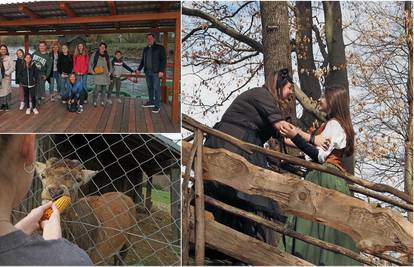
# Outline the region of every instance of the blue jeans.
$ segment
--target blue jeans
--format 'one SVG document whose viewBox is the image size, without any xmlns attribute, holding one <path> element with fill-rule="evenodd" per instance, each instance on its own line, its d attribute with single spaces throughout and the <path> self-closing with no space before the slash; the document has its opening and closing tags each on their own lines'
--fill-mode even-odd
<svg viewBox="0 0 414 267">
<path fill-rule="evenodd" d="M 49 89 L 50 94 L 52 94 L 54 90 L 54 85 L 56 82 L 57 88 L 57 92 L 61 92 L 61 86 L 60 75 L 57 71 L 53 71 L 53 74 L 50 80 Z"/>
<path fill-rule="evenodd" d="M 149 101 L 150 103 L 155 105 L 155 108 L 160 108 L 160 98 L 161 90 L 160 83 L 160 79 L 157 73 L 149 72 L 151 73 L 145 73 L 148 90 Z"/>
<path fill-rule="evenodd" d="M 67 95 L 67 91 L 66 84 L 68 82 L 68 78 L 62 78 L 61 76 L 60 81 L 60 89 L 59 94 L 60 92 L 61 97 L 63 97 Z"/>
<path fill-rule="evenodd" d="M 76 79 L 77 81 L 81 80 L 82 81 L 82 85 L 84 90 L 87 91 L 87 77 L 88 75 L 86 74 L 82 74 L 84 75 L 76 75 Z"/>
</svg>

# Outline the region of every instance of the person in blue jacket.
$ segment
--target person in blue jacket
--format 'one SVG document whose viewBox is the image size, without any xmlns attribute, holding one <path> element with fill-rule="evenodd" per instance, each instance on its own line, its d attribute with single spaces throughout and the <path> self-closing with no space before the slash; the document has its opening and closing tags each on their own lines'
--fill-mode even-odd
<svg viewBox="0 0 414 267">
<path fill-rule="evenodd" d="M 79 113 L 83 112 L 83 105 L 86 98 L 87 100 L 87 93 L 85 89 L 83 88 L 82 81 L 77 81 L 76 79 L 76 75 L 75 73 L 71 73 L 68 78 L 68 82 L 66 84 L 66 89 L 67 95 L 66 97 L 68 110 L 72 112 L 76 112 L 75 111 Z"/>
</svg>

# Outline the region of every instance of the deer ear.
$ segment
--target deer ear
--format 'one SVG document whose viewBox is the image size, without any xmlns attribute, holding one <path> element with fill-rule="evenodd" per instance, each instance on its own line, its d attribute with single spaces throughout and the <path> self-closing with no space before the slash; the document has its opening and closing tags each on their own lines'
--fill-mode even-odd
<svg viewBox="0 0 414 267">
<path fill-rule="evenodd" d="M 83 178 L 83 184 L 85 184 L 89 182 L 98 172 L 99 171 L 87 170 L 82 170 Z"/>
<path fill-rule="evenodd" d="M 53 157 L 49 158 L 46 162 L 46 166 L 50 166 L 49 167 L 51 166 L 59 160 L 55 157 Z"/>
<path fill-rule="evenodd" d="M 41 174 L 43 173 L 46 168 L 46 164 L 41 162 L 36 161 L 35 163 L 34 163 L 37 176 L 41 178 Z"/>
</svg>

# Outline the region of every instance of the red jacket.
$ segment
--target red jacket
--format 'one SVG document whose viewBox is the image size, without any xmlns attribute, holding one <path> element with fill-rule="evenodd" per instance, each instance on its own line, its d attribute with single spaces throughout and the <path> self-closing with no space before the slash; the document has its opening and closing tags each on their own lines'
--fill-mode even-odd
<svg viewBox="0 0 414 267">
<path fill-rule="evenodd" d="M 73 58 L 73 72 L 77 73 L 86 74 L 88 73 L 89 59 L 89 55 L 74 55 Z"/>
</svg>

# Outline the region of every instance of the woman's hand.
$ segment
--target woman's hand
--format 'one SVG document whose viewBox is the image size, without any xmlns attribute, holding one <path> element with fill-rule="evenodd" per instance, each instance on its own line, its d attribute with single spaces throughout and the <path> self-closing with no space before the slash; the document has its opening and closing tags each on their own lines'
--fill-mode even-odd
<svg viewBox="0 0 414 267">
<path fill-rule="evenodd" d="M 296 127 L 290 124 L 286 125 L 281 126 L 280 133 L 285 137 L 292 138 L 298 134 L 299 133 L 299 129 Z"/>
<path fill-rule="evenodd" d="M 40 223 L 39 225 L 40 220 L 44 213 L 44 211 L 52 206 L 52 202 L 50 200 L 50 202 L 31 210 L 30 213 L 16 224 L 15 227 L 21 230 L 27 234 L 30 235 L 35 231 L 40 229 Z"/>
<path fill-rule="evenodd" d="M 41 222 L 41 225 L 43 229 L 43 238 L 46 240 L 53 240 L 58 239 L 62 237 L 62 232 L 60 222 L 60 213 L 59 211 L 53 203 L 52 207 L 52 211 L 53 211 L 49 219 Z"/>
<path fill-rule="evenodd" d="M 321 135 L 316 135 L 315 138 L 314 144 L 322 148 L 326 151 L 330 147 L 331 143 L 331 139 L 329 138 L 325 138 Z"/>
</svg>

